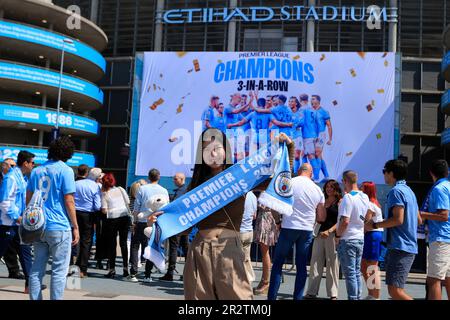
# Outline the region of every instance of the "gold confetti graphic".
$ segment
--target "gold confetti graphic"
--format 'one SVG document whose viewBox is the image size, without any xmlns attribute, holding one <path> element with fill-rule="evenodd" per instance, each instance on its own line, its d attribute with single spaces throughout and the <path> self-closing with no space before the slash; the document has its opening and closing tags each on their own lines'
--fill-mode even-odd
<svg viewBox="0 0 450 320">
<path fill-rule="evenodd" d="M 155 92 L 156 90 L 156 84 L 153 84 L 153 88 Z"/>
<path fill-rule="evenodd" d="M 186 52 L 177 52 L 177 54 L 176 52 L 177 56 L 181 58 L 182 57 L 186 55 L 188 53 Z"/>
<path fill-rule="evenodd" d="M 297 55 L 293 57 L 293 60 L 299 60 L 300 59 L 300 55 Z"/>
<path fill-rule="evenodd" d="M 160 89 L 161 91 L 161 87 L 159 86 L 157 86 L 159 91 Z"/>
<path fill-rule="evenodd" d="M 184 99 L 192 93 L 187 93 L 186 95 L 181 98 Z"/>
<path fill-rule="evenodd" d="M 358 55 L 363 59 L 365 59 L 366 53 L 364 52 L 357 52 Z"/>
<path fill-rule="evenodd" d="M 153 106 L 150 106 L 151 111 L 152 110 L 155 110 L 158 106 L 164 103 L 164 99 L 160 98 L 151 105 Z"/>
<path fill-rule="evenodd" d="M 348 152 L 347 151 L 346 156 L 350 156 L 354 153 L 352 152 Z"/>
<path fill-rule="evenodd" d="M 200 67 L 199 62 L 197 59 L 194 59 L 193 61 L 195 72 L 199 72 L 200 71 Z"/>
<path fill-rule="evenodd" d="M 386 60 L 385 59 L 384 66 L 387 67 L 389 66 L 389 62 Z"/>
<path fill-rule="evenodd" d="M 369 112 L 373 110 L 373 106 L 370 104 L 366 106 L 367 111 Z"/>
<path fill-rule="evenodd" d="M 353 69 L 350 69 L 350 74 L 351 72 L 352 77 L 356 77 L 357 75 L 355 69 L 351 68 Z"/>
<path fill-rule="evenodd" d="M 177 110 L 177 114 L 182 112 L 183 104 L 179 104 Z"/>
<path fill-rule="evenodd" d="M 161 78 L 163 78 L 163 74 L 161 72 L 160 77 Z"/>
<path fill-rule="evenodd" d="M 149 85 L 147 91 L 148 92 L 150 92 L 151 88 L 151 85 Z"/>
<path fill-rule="evenodd" d="M 383 58 L 385 58 L 388 54 L 388 52 L 385 52 L 382 57 Z"/>
<path fill-rule="evenodd" d="M 337 100 L 333 100 L 332 102 L 334 106 L 337 106 L 338 104 Z"/>
<path fill-rule="evenodd" d="M 326 57 L 325 54 L 322 54 L 320 60 L 321 61 L 325 60 Z"/>
<path fill-rule="evenodd" d="M 169 140 L 169 142 L 172 142 L 170 143 L 177 141 L 178 139 L 178 137 L 171 137 L 167 140 Z"/>
<path fill-rule="evenodd" d="M 375 100 L 372 100 L 371 103 L 372 106 L 375 106 Z"/>
<path fill-rule="evenodd" d="M 379 132 L 376 136 L 378 140 L 381 139 L 381 135 Z"/>
<path fill-rule="evenodd" d="M 385 90 L 383 89 L 379 89 L 376 91 L 380 94 L 386 93 L 385 92 Z"/>
<path fill-rule="evenodd" d="M 341 85 L 343 83 L 340 81 L 336 81 L 336 85 Z"/>
<path fill-rule="evenodd" d="M 219 59 L 217 62 L 219 63 L 219 64 L 223 62 L 223 61 Z"/>
</svg>

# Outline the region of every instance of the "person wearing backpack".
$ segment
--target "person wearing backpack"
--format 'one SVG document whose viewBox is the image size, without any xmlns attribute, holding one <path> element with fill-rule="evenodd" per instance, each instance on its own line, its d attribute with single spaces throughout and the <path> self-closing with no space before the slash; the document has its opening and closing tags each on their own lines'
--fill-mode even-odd
<svg viewBox="0 0 450 320">
<path fill-rule="evenodd" d="M 79 233 L 74 202 L 75 182 L 73 170 L 65 163 L 73 156 L 75 145 L 68 137 L 63 136 L 51 142 L 48 151 L 48 161 L 32 171 L 27 189 L 26 203 L 29 204 L 36 192 L 42 194 L 42 209 L 45 219 L 45 226 L 39 240 L 33 242 L 34 258 L 29 279 L 30 285 L 30 300 L 42 300 L 42 281 L 46 271 L 48 260 L 52 256 L 50 295 L 50 300 L 62 300 L 65 289 L 71 251 L 71 245 L 76 245 L 79 240 Z"/>
</svg>

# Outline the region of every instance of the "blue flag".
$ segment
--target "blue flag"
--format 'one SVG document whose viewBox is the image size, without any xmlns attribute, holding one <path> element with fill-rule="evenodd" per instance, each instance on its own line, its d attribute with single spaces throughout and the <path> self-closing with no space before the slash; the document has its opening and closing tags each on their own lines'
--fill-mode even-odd
<svg viewBox="0 0 450 320">
<path fill-rule="evenodd" d="M 287 146 L 283 142 L 283 147 L 279 149 L 280 155 L 275 168 L 274 170 L 275 174 L 266 191 L 262 192 L 258 200 L 259 203 L 276 211 L 281 214 L 289 216 L 293 213 L 293 194 L 291 180 L 291 174 L 288 150 Z M 276 155 L 275 158 L 278 158 Z"/>
<path fill-rule="evenodd" d="M 164 212 L 157 220 L 153 226 L 148 246 L 145 250 L 144 257 L 152 261 L 160 271 L 165 270 L 165 259 L 164 250 L 162 246 L 165 240 L 172 236 L 176 235 L 192 227 L 207 217 L 254 188 L 270 177 L 273 172 L 272 160 L 278 148 L 279 144 L 269 144 L 264 148 L 262 148 L 252 155 L 240 161 L 202 184 L 194 189 L 161 208 L 160 210 Z M 283 147 L 287 150 L 286 146 Z"/>
</svg>

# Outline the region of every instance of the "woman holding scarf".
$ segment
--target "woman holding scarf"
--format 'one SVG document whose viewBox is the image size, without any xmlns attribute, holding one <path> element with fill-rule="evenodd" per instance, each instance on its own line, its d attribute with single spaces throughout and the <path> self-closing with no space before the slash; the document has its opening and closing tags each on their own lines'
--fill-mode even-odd
<svg viewBox="0 0 450 320">
<path fill-rule="evenodd" d="M 245 259 L 239 235 L 239 231 L 244 209 L 245 197 L 243 195 L 201 221 L 197 226 L 199 230 L 189 249 L 184 270 L 184 291 L 186 300 L 246 300 L 253 299 L 252 287 L 245 271 L 244 263 Z M 194 168 L 193 177 L 188 190 L 190 191 L 226 169 L 232 165 L 231 154 L 227 151 L 231 149 L 224 133 L 213 128 L 204 131 L 200 139 L 197 151 L 196 164 Z M 284 134 L 280 134 L 279 141 L 287 143 L 291 168 L 294 154 L 294 144 L 290 138 Z M 161 212 L 157 212 L 149 218 L 149 226 L 153 223 Z M 270 181 L 262 183 L 267 186 Z M 265 188 L 261 184 L 258 189 Z"/>
</svg>

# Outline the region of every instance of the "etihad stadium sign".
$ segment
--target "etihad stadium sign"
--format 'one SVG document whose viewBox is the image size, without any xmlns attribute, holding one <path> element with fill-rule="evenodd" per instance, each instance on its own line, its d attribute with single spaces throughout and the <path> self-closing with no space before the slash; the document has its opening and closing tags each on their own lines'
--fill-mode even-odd
<svg viewBox="0 0 450 320">
<path fill-rule="evenodd" d="M 201 23 L 226 23 L 234 19 L 244 22 L 265 22 L 277 20 L 280 21 L 304 21 L 312 19 L 316 21 L 332 21 L 355 22 L 371 21 L 378 22 L 396 22 L 398 17 L 397 8 L 385 7 L 381 7 L 374 5 L 369 6 L 344 6 L 340 7 L 332 6 L 285 6 L 276 8 L 272 7 L 257 6 L 249 7 L 223 8 L 189 8 L 168 10 L 163 12 L 161 18 L 166 24 Z"/>
</svg>

